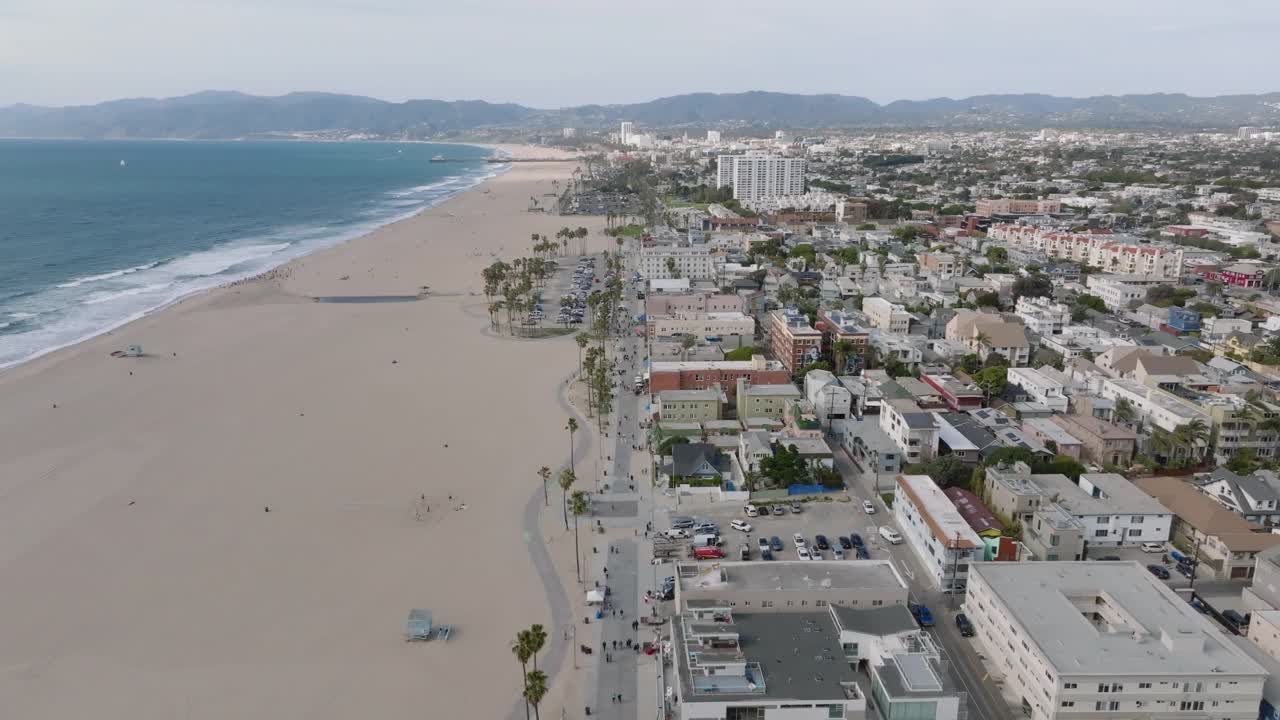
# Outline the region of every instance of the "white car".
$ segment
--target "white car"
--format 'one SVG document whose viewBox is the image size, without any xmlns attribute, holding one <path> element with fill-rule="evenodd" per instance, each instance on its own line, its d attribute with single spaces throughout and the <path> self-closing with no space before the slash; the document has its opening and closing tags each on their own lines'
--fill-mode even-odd
<svg viewBox="0 0 1280 720">
<path fill-rule="evenodd" d="M 744 520 L 736 519 L 730 523 L 730 527 L 741 532 L 748 533 L 752 532 L 752 526 Z"/>
<path fill-rule="evenodd" d="M 875 507 L 870 501 L 864 500 L 862 503 L 862 507 L 865 513 L 869 515 L 877 513 Z"/>
<path fill-rule="evenodd" d="M 691 537 L 690 533 L 683 529 L 673 528 L 666 531 L 666 536 L 671 539 L 687 539 Z"/>
<path fill-rule="evenodd" d="M 812 558 L 808 550 L 805 546 L 802 545 L 797 547 L 797 553 L 798 559 L 803 560 L 811 560 Z"/>
<path fill-rule="evenodd" d="M 747 517 L 753 518 L 758 517 L 758 511 L 755 506 L 751 505 L 745 505 L 744 508 L 744 512 Z"/>
<path fill-rule="evenodd" d="M 901 535 L 894 530 L 886 526 L 881 526 L 879 529 L 879 534 L 888 542 L 894 545 L 901 544 L 903 541 Z"/>
<path fill-rule="evenodd" d="M 1161 553 L 1165 552 L 1165 548 L 1161 543 L 1151 542 L 1146 542 L 1141 544 L 1141 550 L 1145 553 Z"/>
<path fill-rule="evenodd" d="M 797 533 L 793 535 L 793 543 L 797 549 L 801 549 L 806 548 L 807 544 L 804 538 L 801 534 Z"/>
</svg>

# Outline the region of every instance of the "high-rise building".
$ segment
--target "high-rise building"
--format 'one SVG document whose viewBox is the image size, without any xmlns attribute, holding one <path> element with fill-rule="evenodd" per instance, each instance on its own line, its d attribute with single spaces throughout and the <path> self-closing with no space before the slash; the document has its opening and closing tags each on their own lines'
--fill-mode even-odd
<svg viewBox="0 0 1280 720">
<path fill-rule="evenodd" d="M 716 130 L 708 130 L 706 134 L 706 140 L 708 143 L 717 144 L 721 142 L 721 132 Z"/>
<path fill-rule="evenodd" d="M 757 151 L 741 155 L 718 155 L 717 187 L 732 186 L 734 198 L 743 201 L 804 194 L 804 183 L 805 161 L 801 158 L 789 158 Z"/>
<path fill-rule="evenodd" d="M 624 145 L 628 144 L 632 134 L 633 134 L 633 123 L 630 121 L 622 121 L 620 125 L 620 130 L 619 139 L 620 143 Z"/>
<path fill-rule="evenodd" d="M 576 137 L 576 128 L 566 127 L 562 129 L 562 138 L 572 138 Z"/>
</svg>

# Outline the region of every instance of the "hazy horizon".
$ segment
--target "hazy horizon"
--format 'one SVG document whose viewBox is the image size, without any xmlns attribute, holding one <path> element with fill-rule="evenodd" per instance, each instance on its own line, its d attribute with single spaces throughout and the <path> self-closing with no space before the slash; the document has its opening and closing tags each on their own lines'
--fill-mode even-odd
<svg viewBox="0 0 1280 720">
<path fill-rule="evenodd" d="M 537 5 L 515 0 L 439 5 L 401 0 L 120 0 L 107 6 L 93 0 L 8 0 L 0 9 L 0 105 L 89 105 L 122 98 L 173 97 L 216 88 L 272 96 L 303 90 L 358 95 L 399 102 L 409 99 L 476 99 L 550 109 L 588 104 L 625 104 L 692 92 L 732 93 L 750 90 L 863 96 L 881 104 L 897 100 L 1031 93 L 1075 97 L 1165 92 L 1204 97 L 1277 91 L 1268 42 L 1280 28 L 1280 6 L 1263 0 L 1210 5 L 1189 0 L 1171 0 L 1160 5 L 1134 0 L 1083 0 L 1066 10 L 1043 9 L 1015 0 L 982 0 L 956 7 L 947 0 L 909 0 L 875 8 L 827 0 L 786 8 L 759 0 L 680 2 L 657 0 L 641 5 L 605 6 L 593 0 L 555 0 Z"/>
</svg>

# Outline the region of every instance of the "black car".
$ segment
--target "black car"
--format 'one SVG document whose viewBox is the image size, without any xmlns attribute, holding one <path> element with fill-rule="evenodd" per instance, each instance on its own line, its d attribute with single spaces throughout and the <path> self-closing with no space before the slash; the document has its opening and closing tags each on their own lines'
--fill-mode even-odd
<svg viewBox="0 0 1280 720">
<path fill-rule="evenodd" d="M 857 547 L 861 547 L 864 545 L 862 537 L 858 533 L 854 532 L 849 535 L 849 539 L 853 546 Z"/>
<path fill-rule="evenodd" d="M 777 536 L 772 536 L 770 539 L 770 546 L 772 551 L 776 552 L 784 550 L 784 545 L 781 539 Z"/>
<path fill-rule="evenodd" d="M 830 546 L 829 542 L 825 535 L 820 534 L 815 536 L 816 547 L 820 550 L 829 550 Z"/>
<path fill-rule="evenodd" d="M 963 612 L 956 615 L 955 622 L 961 636 L 964 637 L 973 637 L 975 633 L 974 627 L 971 622 Z"/>
<path fill-rule="evenodd" d="M 856 559 L 869 559 L 869 554 L 864 545 L 855 545 Z"/>
<path fill-rule="evenodd" d="M 761 559 L 766 561 L 773 560 L 773 555 L 771 550 L 767 549 L 763 549 L 761 552 Z"/>
<path fill-rule="evenodd" d="M 843 549 L 852 549 L 853 545 L 849 538 L 845 536 L 838 536 L 837 540 Z"/>
<path fill-rule="evenodd" d="M 759 516 L 765 516 L 769 515 L 769 507 L 766 505 L 757 505 L 756 509 Z"/>
<path fill-rule="evenodd" d="M 1119 561 L 1122 559 L 1118 556 L 1114 555 L 1107 555 L 1096 558 L 1097 561 Z"/>
<path fill-rule="evenodd" d="M 1169 571 L 1164 566 L 1152 564 L 1147 566 L 1148 571 L 1157 578 L 1164 580 L 1168 580 L 1171 576 Z"/>
</svg>

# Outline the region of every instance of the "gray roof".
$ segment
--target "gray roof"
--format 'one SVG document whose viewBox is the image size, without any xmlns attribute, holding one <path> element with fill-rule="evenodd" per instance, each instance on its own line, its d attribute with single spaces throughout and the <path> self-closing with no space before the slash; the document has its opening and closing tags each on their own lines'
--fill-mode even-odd
<svg viewBox="0 0 1280 720">
<path fill-rule="evenodd" d="M 720 452 L 715 446 L 705 443 L 685 443 L 672 445 L 673 474 L 677 476 L 685 476 L 692 475 L 702 464 L 704 460 L 714 467 L 718 467 Z"/>
<path fill-rule="evenodd" d="M 883 636 L 917 630 L 918 627 L 908 607 L 904 605 L 894 605 L 861 609 L 839 605 L 831 605 L 831 609 L 835 612 L 837 622 L 842 630 L 864 634 Z"/>
<path fill-rule="evenodd" d="M 905 601 L 906 591 L 905 585 L 888 560 L 865 560 L 854 562 L 834 560 L 808 561 L 755 561 L 741 562 L 723 561 L 719 563 L 719 576 L 706 579 L 710 583 L 703 589 L 697 571 L 707 571 L 706 567 L 697 563 L 680 563 L 676 575 L 683 591 L 702 591 L 711 590 L 727 592 L 742 589 L 769 590 L 782 593 L 799 591 L 810 592 L 818 586 L 833 590 L 866 589 L 901 589 Z M 689 575 L 685 576 L 685 567 L 692 568 Z"/>
<path fill-rule="evenodd" d="M 1225 468 L 1220 467 L 1215 469 L 1210 475 L 1212 481 L 1226 481 L 1228 486 L 1236 497 L 1237 506 L 1246 510 L 1253 510 L 1252 504 L 1247 502 L 1241 492 L 1246 493 L 1256 501 L 1263 502 L 1270 500 L 1280 500 L 1280 493 L 1262 478 L 1256 475 L 1241 476 Z"/>
<path fill-rule="evenodd" d="M 938 414 L 958 432 L 980 449 L 987 447 L 996 441 L 995 436 L 970 415 L 951 412 Z"/>
<path fill-rule="evenodd" d="M 971 588 L 977 578 L 984 580 L 1019 630 L 1046 657 L 1059 676 L 1142 676 L 1166 678 L 1187 674 L 1229 673 L 1260 676 L 1265 672 L 1185 600 L 1134 562 L 1058 562 L 973 563 L 970 567 Z M 1100 600 L 1120 609 L 1118 616 L 1132 618 L 1134 625 L 1101 627 L 1079 611 L 1080 604 L 1091 605 Z"/>
<path fill-rule="evenodd" d="M 694 692 L 685 651 L 677 652 L 682 702 L 707 702 L 758 701 L 764 699 L 813 701 L 845 699 L 844 684 L 856 684 L 857 676 L 844 657 L 837 629 L 828 612 L 796 613 L 746 613 L 734 612 L 732 623 L 721 624 L 721 628 L 738 634 L 739 645 L 747 663 L 758 663 L 762 676 L 764 693 Z M 677 648 L 686 648 L 684 631 L 680 622 L 675 622 L 673 640 Z M 741 678 L 725 676 L 726 683 L 742 682 Z"/>
<path fill-rule="evenodd" d="M 1095 497 L 1064 475 L 1048 474 L 1035 476 L 1034 481 L 1049 495 L 1058 495 L 1057 502 L 1075 516 L 1124 514 L 1141 515 L 1149 514 L 1162 515 L 1172 515 L 1170 510 L 1122 476 L 1114 473 L 1082 474 L 1081 479 L 1086 479 L 1104 493 L 1106 497 Z"/>
<path fill-rule="evenodd" d="M 721 399 L 723 393 L 716 389 L 709 388 L 700 390 L 695 389 L 687 390 L 671 390 L 659 391 L 658 396 L 660 402 L 693 401 L 717 401 Z"/>
</svg>

